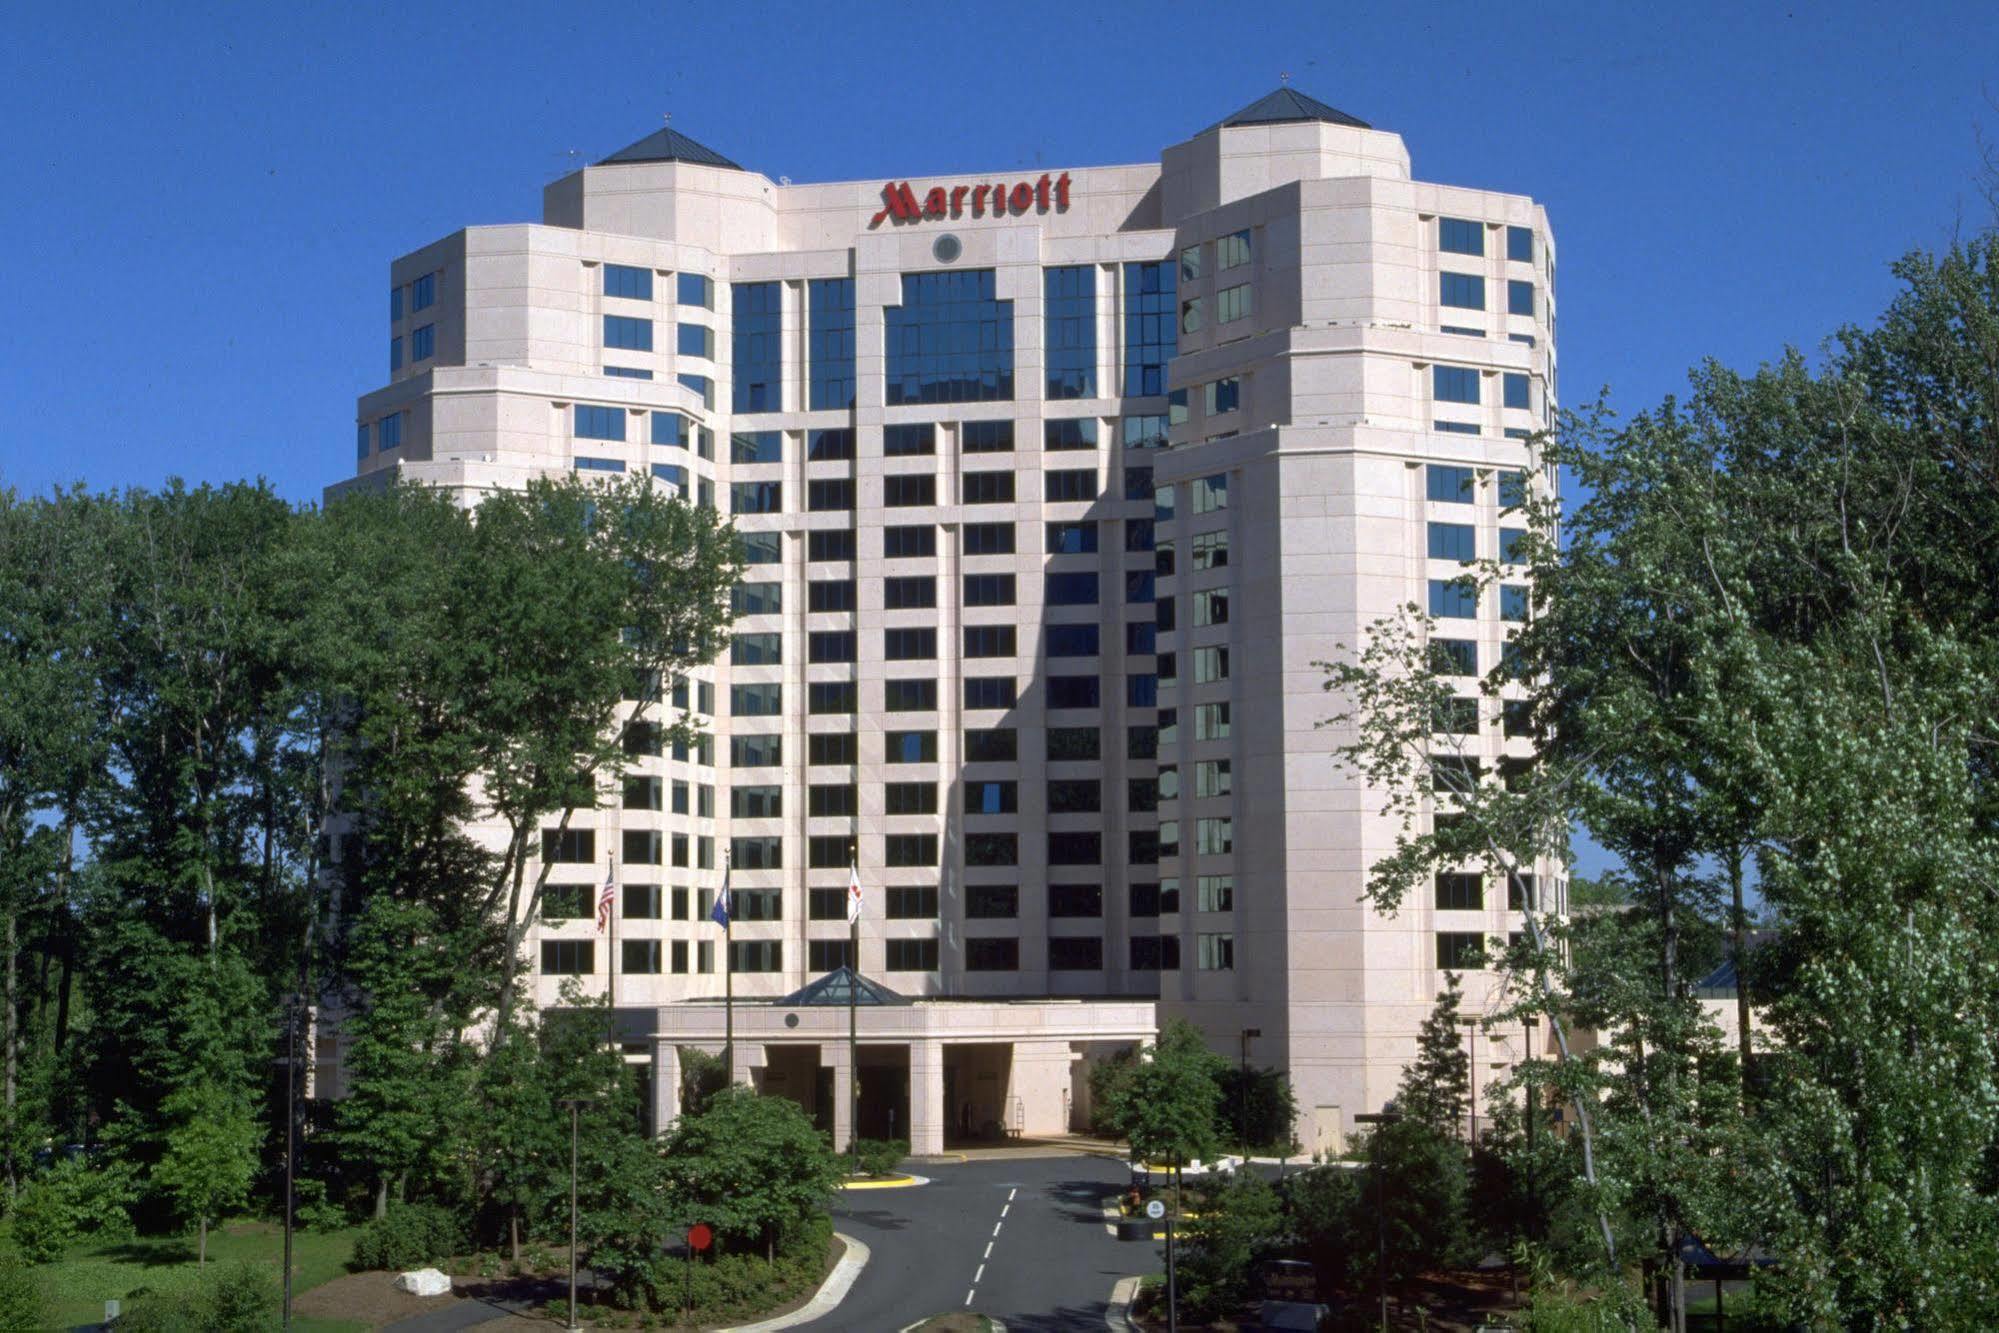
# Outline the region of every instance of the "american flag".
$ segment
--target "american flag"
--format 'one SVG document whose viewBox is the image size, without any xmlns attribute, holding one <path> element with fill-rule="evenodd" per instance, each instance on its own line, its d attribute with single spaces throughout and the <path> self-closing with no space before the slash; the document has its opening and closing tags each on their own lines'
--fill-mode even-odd
<svg viewBox="0 0 1999 1333">
<path fill-rule="evenodd" d="M 596 921 L 596 930 L 601 933 L 606 929 L 611 920 L 616 897 L 615 872 L 615 862 L 607 871 L 607 878 L 600 891 L 597 902 Z"/>
</svg>

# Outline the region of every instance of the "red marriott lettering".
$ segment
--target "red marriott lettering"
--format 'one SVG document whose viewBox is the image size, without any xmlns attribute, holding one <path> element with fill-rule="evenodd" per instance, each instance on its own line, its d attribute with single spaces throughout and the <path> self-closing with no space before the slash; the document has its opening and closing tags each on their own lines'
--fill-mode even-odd
<svg viewBox="0 0 1999 1333">
<path fill-rule="evenodd" d="M 899 223 L 945 218 L 1021 215 L 1031 212 L 1068 211 L 1071 177 L 1065 172 L 1055 179 L 1044 173 L 1036 182 L 998 183 L 931 187 L 920 201 L 908 181 L 887 183 L 882 190 L 883 207 L 871 218 L 870 228 L 889 220 Z"/>
</svg>

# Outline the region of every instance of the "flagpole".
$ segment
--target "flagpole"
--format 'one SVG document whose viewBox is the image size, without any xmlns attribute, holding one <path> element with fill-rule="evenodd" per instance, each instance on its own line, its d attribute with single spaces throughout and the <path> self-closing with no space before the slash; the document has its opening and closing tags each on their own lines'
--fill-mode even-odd
<svg viewBox="0 0 1999 1333">
<path fill-rule="evenodd" d="M 733 1055 L 733 960 L 732 939 L 733 905 L 731 901 L 724 922 L 725 1018 L 725 1087 L 734 1083 Z M 730 876 L 732 852 L 725 849 L 724 892 L 728 893 Z"/>
<path fill-rule="evenodd" d="M 620 905 L 618 899 L 616 875 L 616 853 L 611 856 L 607 879 L 603 892 L 608 898 L 607 915 L 609 936 L 607 962 L 607 1040 L 615 1053 L 617 1051 L 615 986 L 618 952 L 617 922 Z"/>
<path fill-rule="evenodd" d="M 848 1150 L 851 1154 L 858 1135 L 857 995 L 860 976 L 858 964 L 859 910 L 858 901 L 849 901 L 850 930 L 849 967 L 849 1134 Z M 850 843 L 850 886 L 858 886 L 857 845 Z"/>
</svg>

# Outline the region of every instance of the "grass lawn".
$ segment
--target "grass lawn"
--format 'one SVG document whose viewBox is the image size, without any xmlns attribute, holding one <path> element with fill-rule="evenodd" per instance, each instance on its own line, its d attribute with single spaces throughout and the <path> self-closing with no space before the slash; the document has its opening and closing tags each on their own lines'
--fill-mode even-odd
<svg viewBox="0 0 1999 1333">
<path fill-rule="evenodd" d="M 189 1288 L 197 1278 L 195 1237 L 191 1234 L 183 1237 L 144 1237 L 129 1242 L 79 1245 L 57 1262 L 39 1268 L 59 1327 L 101 1322 L 106 1299 L 124 1299 L 141 1287 L 164 1293 Z M 283 1246 L 282 1226 L 271 1222 L 239 1221 L 209 1232 L 208 1262 L 252 1261 L 267 1264 L 275 1276 L 279 1273 Z M 329 1233 L 294 1232 L 295 1294 L 344 1274 L 358 1229 L 346 1229 Z M 295 1319 L 293 1327 L 308 1333 L 347 1333 L 367 1327 L 355 1322 Z"/>
</svg>

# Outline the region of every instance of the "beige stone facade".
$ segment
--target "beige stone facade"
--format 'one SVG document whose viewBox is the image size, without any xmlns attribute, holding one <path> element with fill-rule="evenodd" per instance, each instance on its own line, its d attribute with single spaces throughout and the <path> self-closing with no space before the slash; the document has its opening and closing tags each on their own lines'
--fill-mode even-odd
<svg viewBox="0 0 1999 1333">
<path fill-rule="evenodd" d="M 1385 919 L 1359 900 L 1369 866 L 1394 845 L 1380 796 L 1335 767 L 1320 663 L 1505 540 L 1504 491 L 1554 400 L 1554 244 L 1544 211 L 1527 197 L 1417 181 L 1402 140 L 1285 90 L 1166 150 L 1157 164 L 824 184 L 776 183 L 668 132 L 547 187 L 541 223 L 469 227 L 394 262 L 391 377 L 359 401 L 355 486 L 398 475 L 464 496 L 571 469 L 650 473 L 733 516 L 754 545 L 733 652 L 657 703 L 698 718 L 712 744 L 637 761 L 651 794 L 606 790 L 550 877 L 583 898 L 612 875 L 622 888 L 616 999 L 659 1049 L 717 1042 L 721 931 L 706 918 L 733 847 L 738 997 L 769 1002 L 845 960 L 845 843 L 855 843 L 866 894 L 860 970 L 914 998 L 906 1047 L 921 1135 L 957 1112 L 942 1103 L 943 1053 L 1006 1041 L 1028 1126 L 1078 1121 L 1078 1058 L 1182 1014 L 1227 1052 L 1290 1071 L 1306 1148 L 1337 1148 L 1353 1117 L 1390 1097 L 1456 937 L 1519 930 L 1502 885 L 1461 886 Z M 607 945 L 588 915 L 539 922 L 531 948 L 544 1004 L 570 972 L 612 985 Z M 836 1060 L 820 1037 L 787 1033 L 741 1048 L 757 1078 L 776 1087 Z M 1446 622 L 1482 672 L 1496 665 L 1509 624 L 1493 597 Z M 1525 747 L 1488 714 L 1464 740 L 1490 769 Z M 1518 1052 L 1481 1039 L 1480 1084 Z M 1467 468 L 1463 492 L 1438 500 L 1436 467 Z M 1487 1005 L 1490 974 L 1472 975 L 1467 1005 Z M 1563 885 L 1544 867 L 1544 900 L 1558 907 Z"/>
</svg>

